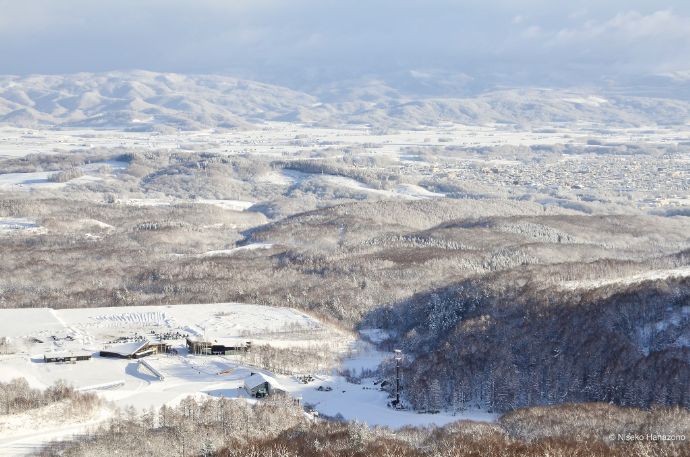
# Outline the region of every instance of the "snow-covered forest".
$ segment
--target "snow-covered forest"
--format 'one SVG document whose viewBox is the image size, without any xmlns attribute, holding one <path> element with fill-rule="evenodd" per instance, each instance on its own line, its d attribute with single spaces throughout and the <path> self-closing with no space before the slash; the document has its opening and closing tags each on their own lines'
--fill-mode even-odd
<svg viewBox="0 0 690 457">
<path fill-rule="evenodd" d="M 675 455 L 686 455 L 687 443 L 669 440 L 663 449 L 653 443 L 635 441 L 629 438 L 631 428 L 638 434 L 664 434 L 670 437 L 686 436 L 690 430 L 690 414 L 684 409 L 657 409 L 650 411 L 639 411 L 601 404 L 588 404 L 518 410 L 504 416 L 495 424 L 465 421 L 434 429 L 409 427 L 395 431 L 382 427 L 371 428 L 359 422 L 321 421 L 308 417 L 290 399 L 274 398 L 253 406 L 227 399 L 198 401 L 191 397 L 183 400 L 175 407 L 166 406 L 137 415 L 132 411 L 121 411 L 96 431 L 81 436 L 78 441 L 51 444 L 38 455 L 47 457 L 58 456 L 74 457 L 100 455 L 141 456 L 208 456 L 229 457 L 278 456 L 282 457 L 359 456 L 451 457 L 480 455 L 489 457 L 508 456 L 621 456 L 633 457 Z"/>
</svg>

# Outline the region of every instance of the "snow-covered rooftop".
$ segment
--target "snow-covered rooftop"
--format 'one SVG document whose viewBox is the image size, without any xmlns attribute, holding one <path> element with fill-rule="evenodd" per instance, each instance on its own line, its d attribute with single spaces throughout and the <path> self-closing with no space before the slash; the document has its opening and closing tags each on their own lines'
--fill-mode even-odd
<svg viewBox="0 0 690 457">
<path fill-rule="evenodd" d="M 150 343 L 146 340 L 141 340 L 143 341 L 138 341 L 119 344 L 110 345 L 104 348 L 103 351 L 109 352 L 117 354 L 124 356 L 128 356 L 132 355 Z"/>
<path fill-rule="evenodd" d="M 261 373 L 254 373 L 247 377 L 244 381 L 244 385 L 246 389 L 252 389 L 264 383 L 268 383 L 272 389 L 277 390 L 285 391 L 285 388 L 274 378 L 268 375 Z"/>
<path fill-rule="evenodd" d="M 92 354 L 91 352 L 83 351 L 50 351 L 45 353 L 44 352 L 44 356 L 48 358 L 59 357 L 74 357 L 87 356 L 91 356 Z"/>
</svg>

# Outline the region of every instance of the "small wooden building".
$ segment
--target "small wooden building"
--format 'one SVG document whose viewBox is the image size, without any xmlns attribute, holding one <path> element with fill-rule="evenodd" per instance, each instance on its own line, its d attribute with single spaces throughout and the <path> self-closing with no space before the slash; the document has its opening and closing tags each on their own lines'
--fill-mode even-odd
<svg viewBox="0 0 690 457">
<path fill-rule="evenodd" d="M 278 393 L 286 393 L 286 391 L 276 379 L 268 375 L 261 373 L 251 373 L 251 375 L 244 380 L 244 390 L 251 396 L 257 398 L 261 398 Z"/>
<path fill-rule="evenodd" d="M 190 354 L 201 355 L 210 355 L 213 343 L 209 341 L 205 341 L 199 338 L 187 337 L 186 340 L 187 349 Z"/>
<path fill-rule="evenodd" d="M 152 348 L 156 350 L 156 353 L 163 354 L 171 352 L 172 346 L 170 343 L 163 341 L 158 341 L 154 342 L 150 342 L 148 346 L 148 348 Z"/>
</svg>

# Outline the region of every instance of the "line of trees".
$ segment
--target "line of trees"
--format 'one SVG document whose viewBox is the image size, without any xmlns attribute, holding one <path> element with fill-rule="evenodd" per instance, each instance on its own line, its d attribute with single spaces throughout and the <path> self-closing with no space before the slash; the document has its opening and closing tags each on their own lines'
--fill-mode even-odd
<svg viewBox="0 0 690 457">
<path fill-rule="evenodd" d="M 73 402 L 84 411 L 89 410 L 100 404 L 100 400 L 98 396 L 92 393 L 79 392 L 63 381 L 58 381 L 54 384 L 46 389 L 42 389 L 32 388 L 25 378 L 17 378 L 7 382 L 0 382 L 0 415 L 18 414 L 26 411 L 43 407 L 53 403 L 69 400 Z"/>
<path fill-rule="evenodd" d="M 238 446 L 261 437 L 270 439 L 285 430 L 307 424 L 308 420 L 301 408 L 290 397 L 274 395 L 253 405 L 243 400 L 223 398 L 198 400 L 192 397 L 183 398 L 176 406 L 165 406 L 140 412 L 132 407 L 119 411 L 104 425 L 72 442 L 51 444 L 42 451 L 41 456 L 86 457 L 106 455 L 165 457 L 177 456 L 182 457 L 215 455 L 215 450 L 227 445 Z"/>
<path fill-rule="evenodd" d="M 326 344 L 315 345 L 313 344 L 306 347 L 293 347 L 283 348 L 265 344 L 251 346 L 251 351 L 242 354 L 241 358 L 243 362 L 269 370 L 276 373 L 287 374 L 324 373 L 334 368 L 338 364 L 337 345 L 333 347 Z"/>
<path fill-rule="evenodd" d="M 684 409 L 661 409 L 646 411 L 603 404 L 586 404 L 524 409 L 501 417 L 497 423 L 458 422 L 442 427 L 406 427 L 395 431 L 382 427 L 370 427 L 362 423 L 333 421 L 309 418 L 289 398 L 271 397 L 254 405 L 240 400 L 218 399 L 196 400 L 190 397 L 182 400 L 175 408 L 166 406 L 140 414 L 132 409 L 121 412 L 99 429 L 71 441 L 51 444 L 38 454 L 43 457 L 88 457 L 98 455 L 169 457 L 340 457 L 511 457 L 515 456 L 588 457 L 677 457 L 689 455 L 687 441 L 690 437 L 690 413 Z M 626 440 L 625 435 L 663 435 L 674 439 L 637 441 Z"/>
</svg>

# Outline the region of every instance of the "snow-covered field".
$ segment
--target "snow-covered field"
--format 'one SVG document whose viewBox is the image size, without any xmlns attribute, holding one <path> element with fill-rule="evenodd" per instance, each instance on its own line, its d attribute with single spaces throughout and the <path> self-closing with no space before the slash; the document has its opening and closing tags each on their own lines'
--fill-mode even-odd
<svg viewBox="0 0 690 457">
<path fill-rule="evenodd" d="M 208 257 L 225 256 L 229 256 L 233 255 L 237 253 L 256 250 L 267 250 L 272 248 L 274 244 L 266 243 L 254 243 L 246 245 L 237 247 L 231 249 L 219 250 L 208 251 L 204 253 L 196 255 L 198 257 Z"/>
<path fill-rule="evenodd" d="M 419 414 L 409 411 L 396 411 L 388 408 L 388 395 L 379 389 L 372 378 L 363 378 L 361 384 L 352 384 L 330 368 L 314 375 L 315 381 L 304 384 L 295 376 L 276 374 L 246 364 L 241 356 L 190 355 L 185 348 L 184 335 L 197 336 L 212 340 L 230 338 L 248 340 L 254 345 L 265 344 L 283 348 L 324 345 L 341 356 L 341 367 L 355 373 L 363 369 L 374 369 L 391 355 L 376 351 L 370 344 L 293 309 L 234 303 L 217 304 L 67 309 L 0 309 L 0 337 L 7 337 L 13 349 L 10 354 L 0 355 L 0 382 L 23 376 L 34 387 L 46 387 L 59 380 L 64 380 L 81 390 L 92 391 L 122 407 L 131 405 L 137 408 L 159 407 L 164 404 L 174 404 L 189 395 L 250 399 L 242 388 L 244 379 L 254 372 L 261 372 L 275 377 L 292 396 L 301 398 L 304 404 L 311 405 L 322 414 L 395 427 L 411 424 L 443 424 L 463 418 L 494 420 L 492 415 L 480 412 L 457 416 L 450 414 Z M 125 337 L 144 336 L 155 342 L 155 335 L 164 335 L 178 354 L 158 354 L 144 359 L 163 375 L 163 381 L 135 360 L 104 358 L 98 356 L 98 351 L 114 341 Z M 31 449 L 33 437 L 0 432 L 0 455 Z M 43 363 L 43 355 L 56 351 L 88 352 L 94 354 L 92 360 L 73 363 Z M 81 423 L 69 423 L 61 427 L 45 427 L 46 433 L 35 436 L 35 440 L 45 440 L 77 432 L 99 418 L 87 418 Z"/>
<path fill-rule="evenodd" d="M 62 378 L 81 390 L 115 385 L 107 395 L 119 400 L 119 404 L 140 406 L 137 395 L 147 398 L 148 405 L 160 405 L 180 395 L 202 391 L 210 384 L 216 384 L 226 379 L 217 373 L 237 366 L 239 361 L 223 356 L 192 356 L 186 354 L 184 336 L 202 336 L 211 340 L 230 338 L 250 340 L 255 344 L 273 344 L 288 347 L 293 343 L 298 346 L 305 342 L 319 343 L 328 335 L 334 350 L 345 351 L 351 339 L 347 334 L 326 326 L 309 316 L 291 309 L 229 303 L 225 304 L 130 307 L 126 308 L 97 308 L 66 310 L 54 310 L 46 308 L 28 309 L 0 309 L 0 336 L 8 337 L 15 353 L 0 356 L 0 380 L 6 381 L 16 377 L 25 377 L 34 387 L 46 387 Z M 151 386 L 153 376 L 139 369 L 136 361 L 102 358 L 97 356 L 98 351 L 118 339 L 137 336 L 144 336 L 155 342 L 155 334 L 165 336 L 180 355 L 159 355 L 147 359 L 166 375 L 166 382 Z M 95 354 L 93 360 L 72 364 L 43 364 L 43 355 L 62 351 L 87 352 Z M 159 386 L 164 393 L 154 394 Z"/>
<path fill-rule="evenodd" d="M 184 200 L 173 198 L 126 198 L 128 199 L 118 200 L 117 203 L 128 206 L 139 207 L 152 207 L 169 206 L 177 204 L 185 204 L 194 203 L 212 205 L 228 210 L 235 211 L 244 211 L 251 207 L 254 203 L 252 202 L 236 200 L 217 200 L 206 199 Z"/>
<path fill-rule="evenodd" d="M 91 163 L 80 167 L 83 174 L 66 182 L 52 182 L 59 166 L 33 163 L 23 174 L 16 164 L 6 172 L 0 169 L 0 191 L 35 191 L 40 194 L 76 191 L 112 192 L 122 203 L 133 206 L 162 206 L 193 202 L 210 204 L 234 211 L 257 210 L 278 195 L 289 197 L 303 193 L 314 194 L 319 198 L 393 199 L 412 200 L 444 197 L 502 195 L 519 189 L 518 194 L 559 195 L 559 199 L 537 200 L 547 205 L 575 204 L 575 210 L 583 209 L 580 201 L 608 202 L 611 192 L 620 196 L 613 201 L 629 206 L 628 196 L 637 199 L 638 208 L 687 208 L 687 197 L 674 183 L 687 178 L 687 151 L 683 146 L 665 157 L 626 153 L 628 149 L 638 151 L 672 148 L 690 143 L 690 126 L 668 128 L 657 126 L 631 128 L 609 127 L 583 122 L 565 124 L 554 122 L 535 128 L 522 128 L 509 124 L 466 125 L 450 123 L 410 130 L 403 129 L 378 132 L 365 127 L 352 125 L 347 128 L 319 128 L 298 123 L 266 122 L 244 130 L 222 131 L 212 129 L 164 133 L 74 129 L 55 131 L 0 127 L 0 158 L 21 157 L 31 154 L 60 154 L 62 164 L 70 154 L 82 157 L 120 148 L 141 155 L 153 150 L 158 154 L 204 154 L 256 158 L 268 167 L 254 169 L 246 177 L 238 170 L 227 183 L 216 181 L 195 191 L 185 200 L 185 195 L 170 191 L 180 185 L 173 169 L 163 172 L 165 186 L 155 182 L 145 189 L 131 187 L 133 177 L 146 168 L 136 166 L 126 173 L 127 163 L 114 160 Z M 322 160 L 361 170 L 372 166 L 385 175 L 407 177 L 401 181 L 359 180 L 355 174 L 302 173 L 288 167 L 291 161 L 306 161 L 313 163 Z M 605 102 L 591 97 L 566 102 L 588 105 Z M 558 162 L 542 161 L 542 154 L 557 158 Z"/>
<path fill-rule="evenodd" d="M 654 270 L 633 275 L 616 278 L 604 278 L 596 280 L 570 281 L 565 281 L 561 283 L 561 287 L 571 290 L 580 289 L 593 289 L 609 285 L 629 285 L 646 281 L 663 280 L 671 278 L 682 278 L 690 276 L 690 267 L 686 266 L 672 269 Z"/>
<path fill-rule="evenodd" d="M 123 170 L 127 168 L 127 163 L 119 161 L 105 161 L 90 163 L 79 168 L 83 175 L 65 182 L 54 182 L 50 180 L 60 171 L 49 171 L 18 173 L 0 173 L 0 190 L 12 191 L 40 189 L 44 190 L 59 189 L 63 188 L 71 184 L 85 184 L 90 182 L 103 180 L 106 177 L 112 177 L 115 172 Z"/>
<path fill-rule="evenodd" d="M 217 339 L 224 338 L 249 338 L 257 343 L 266 342 L 274 343 L 281 341 L 281 337 L 298 333 L 308 340 L 317 335 L 316 339 L 326 332 L 332 330 L 311 317 L 292 309 L 233 303 L 215 304 L 95 308 L 54 310 L 47 308 L 21 309 L 0 309 L 0 335 L 12 338 L 28 352 L 41 354 L 47 351 L 82 350 L 97 351 L 105 344 L 119 338 L 157 334 L 179 334 Z"/>
<path fill-rule="evenodd" d="M 32 232 L 36 232 L 40 230 L 40 226 L 34 221 L 30 219 L 24 218 L 18 218 L 0 217 L 0 234 L 6 233 L 23 232 L 28 231 Z"/>
<path fill-rule="evenodd" d="M 360 153 L 368 154 L 399 156 L 403 147 L 409 146 L 432 147 L 441 144 L 459 146 L 533 145 L 577 143 L 584 144 L 594 136 L 606 142 L 655 143 L 669 143 L 690 139 L 690 129 L 653 127 L 635 128 L 609 128 L 604 131 L 601 126 L 589 124 L 565 125 L 556 123 L 537 130 L 515 129 L 508 125 L 495 124 L 479 125 L 446 124 L 438 127 L 415 130 L 397 130 L 380 134 L 373 134 L 366 127 L 336 128 L 317 128 L 295 123 L 267 122 L 252 129 L 228 132 L 219 132 L 212 129 L 190 132 L 182 132 L 165 134 L 149 132 L 126 132 L 102 130 L 63 130 L 57 131 L 26 129 L 7 127 L 0 128 L 0 157 L 20 157 L 32 153 L 50 154 L 58 152 L 87 151 L 102 148 L 124 147 L 128 148 L 194 151 L 203 144 L 203 151 L 232 155 L 237 154 L 256 153 L 285 158 L 302 151 L 325 149 L 342 145 L 376 146 Z M 265 179 L 285 182 L 280 176 L 267 174 Z"/>
<path fill-rule="evenodd" d="M 445 194 L 432 192 L 420 186 L 412 184 L 401 184 L 391 189 L 378 189 L 352 178 L 325 173 L 308 173 L 292 170 L 284 170 L 280 173 L 274 172 L 268 175 L 271 182 L 277 185 L 290 185 L 298 183 L 308 179 L 340 189 L 347 189 L 357 191 L 366 194 L 376 195 L 387 198 L 396 198 L 412 200 L 431 198 L 445 197 Z"/>
</svg>

